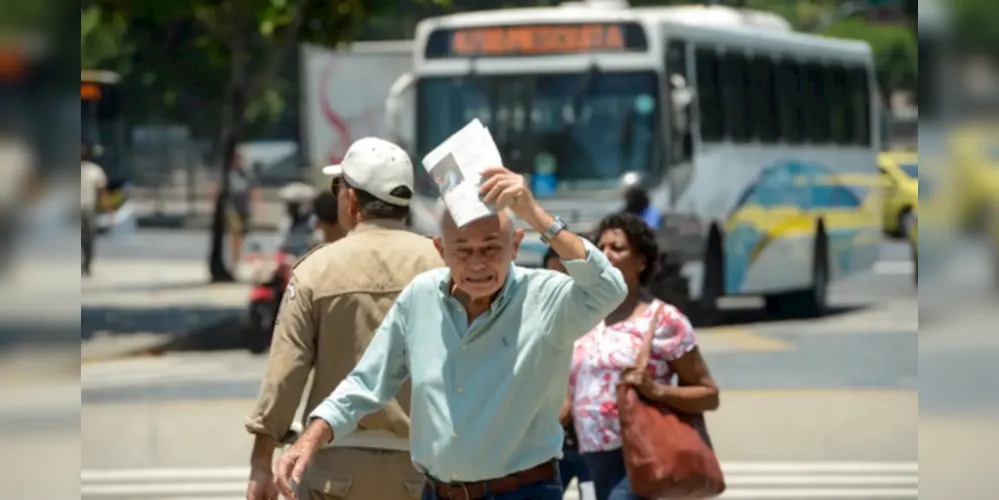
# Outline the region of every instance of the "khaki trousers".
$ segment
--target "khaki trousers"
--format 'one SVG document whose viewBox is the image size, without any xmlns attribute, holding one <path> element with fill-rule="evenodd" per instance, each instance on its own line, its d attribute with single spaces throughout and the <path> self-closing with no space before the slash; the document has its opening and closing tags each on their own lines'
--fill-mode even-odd
<svg viewBox="0 0 999 500">
<path fill-rule="evenodd" d="M 297 497 L 303 500 L 328 500 L 337 499 L 360 500 L 411 500 L 420 498 L 425 479 L 414 467 L 408 452 L 354 448 L 328 448 L 317 453 L 304 475 Z"/>
</svg>

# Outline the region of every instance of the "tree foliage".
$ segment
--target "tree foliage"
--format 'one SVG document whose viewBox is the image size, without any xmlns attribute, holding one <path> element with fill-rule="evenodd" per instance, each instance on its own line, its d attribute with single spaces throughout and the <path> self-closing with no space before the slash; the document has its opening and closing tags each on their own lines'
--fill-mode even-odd
<svg viewBox="0 0 999 500">
<path fill-rule="evenodd" d="M 235 162 L 237 145 L 244 139 L 247 121 L 280 110 L 279 75 L 289 58 L 294 56 L 299 42 L 306 41 L 333 46 L 354 39 L 365 21 L 377 10 L 392 8 L 387 0 L 178 0 L 156 2 L 138 0 L 94 0 L 94 4 L 110 15 L 116 15 L 128 20 L 134 35 L 142 40 L 143 49 L 135 61 L 144 63 L 140 73 L 141 84 L 160 87 L 163 103 L 182 110 L 196 120 L 200 104 L 217 102 L 220 163 L 227 168 Z M 213 281 L 229 281 L 233 279 L 223 259 L 224 214 L 229 190 L 228 175 L 222 174 L 212 227 L 212 250 L 208 261 Z"/>
<path fill-rule="evenodd" d="M 887 97 L 892 90 L 916 90 L 918 80 L 918 50 L 914 32 L 906 26 L 873 26 L 864 20 L 856 19 L 847 19 L 834 24 L 822 33 L 828 36 L 866 41 L 872 48 L 877 69 L 877 77 L 882 95 Z"/>
<path fill-rule="evenodd" d="M 106 13 L 99 6 L 91 5 L 81 11 L 81 37 L 80 41 L 81 51 L 81 57 L 80 62 L 81 68 L 92 69 L 107 69 L 127 74 L 130 68 L 130 57 L 134 52 L 135 46 L 128 36 L 128 26 L 123 18 L 119 15 Z"/>
<path fill-rule="evenodd" d="M 954 34 L 954 41 L 959 49 L 963 52 L 972 52 L 989 55 L 999 61 L 999 7 L 994 0 L 953 0 L 948 3 L 950 14 L 950 32 Z"/>
</svg>

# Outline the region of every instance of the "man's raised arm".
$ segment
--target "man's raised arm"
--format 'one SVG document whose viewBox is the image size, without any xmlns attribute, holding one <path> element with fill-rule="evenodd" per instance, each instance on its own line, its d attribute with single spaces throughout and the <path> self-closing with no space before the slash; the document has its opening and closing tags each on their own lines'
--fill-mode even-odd
<svg viewBox="0 0 999 500">
<path fill-rule="evenodd" d="M 563 262 L 571 279 L 560 276 L 554 276 L 542 286 L 546 304 L 543 309 L 549 312 L 553 327 L 550 331 L 553 342 L 559 345 L 571 347 L 572 343 L 588 331 L 624 301 L 628 291 L 622 275 L 595 246 L 563 226 L 537 203 L 529 189 L 523 176 L 514 173 L 502 167 L 490 167 L 483 171 L 484 181 L 479 189 L 484 201 L 500 207 L 507 207 L 539 233 L 546 236 L 548 242 Z"/>
</svg>

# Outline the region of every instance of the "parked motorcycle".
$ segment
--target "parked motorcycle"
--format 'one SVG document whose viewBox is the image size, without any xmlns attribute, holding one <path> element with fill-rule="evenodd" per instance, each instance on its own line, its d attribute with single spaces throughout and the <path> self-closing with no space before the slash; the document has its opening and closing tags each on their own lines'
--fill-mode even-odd
<svg viewBox="0 0 999 500">
<path fill-rule="evenodd" d="M 251 278 L 250 301 L 247 313 L 244 331 L 244 344 L 249 351 L 255 354 L 263 353 L 269 348 L 277 313 L 286 287 L 290 278 L 292 265 L 297 257 L 283 251 L 278 251 L 271 255 L 257 254 L 249 259 L 247 265 L 251 266 L 250 274 Z"/>
</svg>

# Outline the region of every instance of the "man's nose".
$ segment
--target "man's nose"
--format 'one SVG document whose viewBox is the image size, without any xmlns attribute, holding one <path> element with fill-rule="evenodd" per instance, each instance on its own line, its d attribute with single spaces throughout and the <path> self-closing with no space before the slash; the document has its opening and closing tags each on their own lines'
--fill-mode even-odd
<svg viewBox="0 0 999 500">
<path fill-rule="evenodd" d="M 473 252 L 470 258 L 468 259 L 467 264 L 470 270 L 480 270 L 487 267 L 488 261 L 483 254 L 477 252 Z"/>
</svg>

